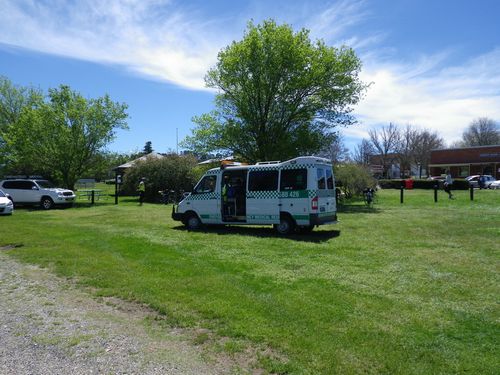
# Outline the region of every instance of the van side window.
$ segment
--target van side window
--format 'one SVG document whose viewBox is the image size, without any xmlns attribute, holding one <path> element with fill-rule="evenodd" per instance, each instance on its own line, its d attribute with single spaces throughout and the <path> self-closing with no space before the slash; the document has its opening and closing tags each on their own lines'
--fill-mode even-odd
<svg viewBox="0 0 500 375">
<path fill-rule="evenodd" d="M 211 176 L 205 176 L 198 184 L 194 189 L 194 193 L 210 193 L 215 191 L 216 181 L 217 176 L 213 175 L 209 175 Z"/>
<path fill-rule="evenodd" d="M 330 168 L 326 168 L 328 169 L 325 169 L 326 175 L 327 189 L 334 189 L 334 184 L 332 171 Z"/>
<path fill-rule="evenodd" d="M 325 172 L 323 168 L 317 168 L 317 181 L 318 189 L 326 189 L 326 187 Z"/>
<path fill-rule="evenodd" d="M 291 170 L 282 170 L 281 173 L 280 191 L 297 190 L 306 190 L 307 186 L 307 169 L 293 169 Z"/>
<path fill-rule="evenodd" d="M 253 171 L 249 172 L 248 191 L 276 191 L 278 187 L 278 170 L 273 170 L 271 171 Z"/>
</svg>

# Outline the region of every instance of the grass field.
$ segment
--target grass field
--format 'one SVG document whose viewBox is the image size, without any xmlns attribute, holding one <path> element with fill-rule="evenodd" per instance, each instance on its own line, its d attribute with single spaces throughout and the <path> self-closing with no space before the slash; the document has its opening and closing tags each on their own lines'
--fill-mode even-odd
<svg viewBox="0 0 500 375">
<path fill-rule="evenodd" d="M 123 200 L 115 207 L 111 198 L 94 206 L 82 205 L 70 209 L 42 210 L 19 209 L 10 217 L 0 217 L 0 247 L 9 244 L 24 245 L 7 252 L 19 260 L 47 267 L 57 274 L 71 278 L 103 295 L 112 295 L 147 304 L 166 316 L 171 325 L 207 328 L 218 337 L 226 337 L 224 349 L 229 352 L 243 351 L 249 345 L 260 348 L 272 348 L 258 356 L 258 365 L 270 372 L 283 373 L 340 374 L 371 373 L 431 374 L 444 373 L 499 374 L 500 311 L 499 307 L 500 285 L 500 191 L 477 191 L 474 202 L 469 201 L 468 191 L 456 191 L 457 200 L 449 200 L 442 191 L 436 204 L 431 191 L 406 191 L 404 204 L 399 204 L 399 190 L 380 191 L 373 209 L 354 203 L 341 207 L 338 225 L 323 226 L 311 234 L 280 238 L 268 227 L 235 227 L 189 232 L 170 218 L 171 206 L 145 204 L 141 208 L 133 200 Z"/>
</svg>

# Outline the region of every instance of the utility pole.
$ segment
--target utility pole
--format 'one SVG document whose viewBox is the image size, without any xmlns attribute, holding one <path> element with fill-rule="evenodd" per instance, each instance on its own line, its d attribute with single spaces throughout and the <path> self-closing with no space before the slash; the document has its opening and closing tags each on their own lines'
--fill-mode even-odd
<svg viewBox="0 0 500 375">
<path fill-rule="evenodd" d="M 178 147 L 178 128 L 176 128 L 176 151 L 177 155 L 179 154 Z"/>
</svg>

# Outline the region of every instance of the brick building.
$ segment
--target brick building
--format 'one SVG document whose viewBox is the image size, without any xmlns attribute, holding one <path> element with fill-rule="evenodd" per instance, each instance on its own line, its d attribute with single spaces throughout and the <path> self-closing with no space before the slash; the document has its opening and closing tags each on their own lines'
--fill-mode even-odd
<svg viewBox="0 0 500 375">
<path fill-rule="evenodd" d="M 447 169 L 449 169 L 453 178 L 463 178 L 472 175 L 484 174 L 493 176 L 497 179 L 500 179 L 500 145 L 491 145 L 489 146 L 481 146 L 465 148 L 443 149 L 435 150 L 431 151 L 431 155 L 429 167 L 431 176 L 436 176 L 445 174 Z"/>
</svg>

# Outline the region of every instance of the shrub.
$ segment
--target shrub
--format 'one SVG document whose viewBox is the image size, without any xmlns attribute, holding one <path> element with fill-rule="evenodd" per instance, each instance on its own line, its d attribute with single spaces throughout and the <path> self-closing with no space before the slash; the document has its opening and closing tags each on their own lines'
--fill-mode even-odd
<svg viewBox="0 0 500 375">
<path fill-rule="evenodd" d="M 122 193 L 126 195 L 133 195 L 137 194 L 137 189 L 140 179 L 144 176 L 146 188 L 145 200 L 151 202 L 157 201 L 159 197 L 158 190 L 191 191 L 199 176 L 199 172 L 197 172 L 197 160 L 192 156 L 171 154 L 161 158 L 148 158 L 144 161 L 139 161 L 132 167 L 128 169 L 124 176 L 122 189 Z"/>
<path fill-rule="evenodd" d="M 346 163 L 340 165 L 335 168 L 335 174 L 337 185 L 343 192 L 347 198 L 362 195 L 363 190 L 369 187 L 373 189 L 376 185 L 376 180 L 371 175 L 369 171 L 366 167 L 352 163 Z"/>
</svg>

